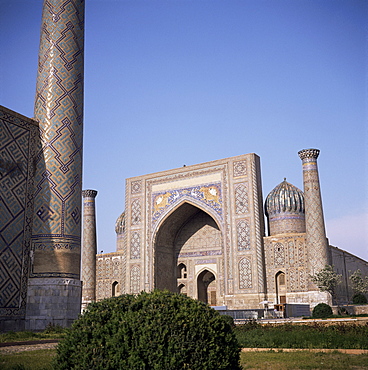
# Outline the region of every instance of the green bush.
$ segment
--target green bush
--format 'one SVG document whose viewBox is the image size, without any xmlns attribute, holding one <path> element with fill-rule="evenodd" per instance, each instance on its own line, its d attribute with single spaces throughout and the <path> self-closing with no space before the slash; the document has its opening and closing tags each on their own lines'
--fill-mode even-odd
<svg viewBox="0 0 368 370">
<path fill-rule="evenodd" d="M 222 315 L 223 320 L 224 320 L 233 328 L 235 328 L 235 323 L 233 317 L 229 315 L 223 314 L 225 315 Z"/>
<path fill-rule="evenodd" d="M 160 370 L 191 369 L 239 369 L 239 347 L 235 336 L 229 323 L 217 312 L 205 304 L 185 296 L 164 291 L 155 291 L 151 293 L 143 292 L 137 296 L 129 295 L 124 295 L 107 299 L 89 305 L 83 315 L 76 321 L 58 346 L 54 365 L 56 369 L 154 369 Z"/>
<path fill-rule="evenodd" d="M 313 310 L 312 315 L 313 318 L 324 318 L 332 316 L 333 312 L 332 313 L 332 309 L 328 304 L 322 303 L 320 303 L 316 305 Z"/>
<path fill-rule="evenodd" d="M 358 293 L 354 295 L 352 299 L 353 304 L 368 304 L 367 299 L 365 295 L 361 293 Z"/>
</svg>

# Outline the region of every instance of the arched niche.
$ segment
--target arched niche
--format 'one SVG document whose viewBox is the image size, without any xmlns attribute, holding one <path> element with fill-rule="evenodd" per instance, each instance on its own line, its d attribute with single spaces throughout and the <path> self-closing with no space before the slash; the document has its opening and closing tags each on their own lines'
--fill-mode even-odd
<svg viewBox="0 0 368 370">
<path fill-rule="evenodd" d="M 284 272 L 280 271 L 275 275 L 276 286 L 277 302 L 280 304 L 286 303 L 286 277 Z"/>
<path fill-rule="evenodd" d="M 118 282 L 116 280 L 112 285 L 112 297 L 114 297 L 120 295 L 120 287 Z"/>
<path fill-rule="evenodd" d="M 216 278 L 213 272 L 209 271 L 210 270 L 205 269 L 198 275 L 197 280 L 197 295 L 199 300 L 210 305 L 215 306 L 217 301 L 216 296 Z"/>
</svg>

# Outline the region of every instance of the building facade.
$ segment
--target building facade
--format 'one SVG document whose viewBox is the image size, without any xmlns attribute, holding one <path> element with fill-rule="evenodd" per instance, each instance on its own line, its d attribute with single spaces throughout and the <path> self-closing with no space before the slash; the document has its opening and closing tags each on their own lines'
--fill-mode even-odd
<svg viewBox="0 0 368 370">
<path fill-rule="evenodd" d="M 214 306 L 225 306 L 229 309 L 249 309 L 260 308 L 260 302 L 285 303 L 305 303 L 313 306 L 321 302 L 332 303 L 327 293 L 321 293 L 311 281 L 310 276 L 321 270 L 327 264 L 336 264 L 339 273 L 344 274 L 345 293 L 344 300 L 351 298 L 346 277 L 350 271 L 342 268 L 344 258 L 337 248 L 329 246 L 325 231 L 317 163 L 318 149 L 307 149 L 299 152 L 303 169 L 304 191 L 300 190 L 285 180 L 273 189 L 267 197 L 263 208 L 260 161 L 256 154 L 249 154 L 132 178 L 126 180 L 126 208 L 116 221 L 117 252 L 96 255 L 96 300 L 124 293 L 136 293 L 158 289 L 164 289 L 185 294 Z M 350 254 L 350 270 L 359 269 L 368 275 L 368 263 Z M 264 211 L 267 219 L 268 236 L 265 235 Z"/>
</svg>

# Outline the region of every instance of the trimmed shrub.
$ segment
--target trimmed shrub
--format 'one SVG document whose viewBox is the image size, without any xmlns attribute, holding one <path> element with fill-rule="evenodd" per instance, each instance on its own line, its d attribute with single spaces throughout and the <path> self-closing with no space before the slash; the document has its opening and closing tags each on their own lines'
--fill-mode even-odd
<svg viewBox="0 0 368 370">
<path fill-rule="evenodd" d="M 323 303 L 318 303 L 314 308 L 312 313 L 312 317 L 317 318 L 324 318 L 332 316 L 333 314 L 332 308 L 327 304 Z"/>
<path fill-rule="evenodd" d="M 358 293 L 354 295 L 352 299 L 353 304 L 368 304 L 367 299 L 365 295 L 361 293 Z"/>
<path fill-rule="evenodd" d="M 233 317 L 229 315 L 223 314 L 225 315 L 222 315 L 223 320 L 224 320 L 233 328 L 235 328 L 235 323 Z"/>
<path fill-rule="evenodd" d="M 60 369 L 155 369 L 160 370 L 191 369 L 241 369 L 239 363 L 239 348 L 238 343 L 230 325 L 220 314 L 205 304 L 183 295 L 162 291 L 155 291 L 151 293 L 143 292 L 137 296 L 129 295 L 124 295 L 107 299 L 89 305 L 81 317 L 75 321 L 63 340 L 59 343 L 53 368 Z"/>
</svg>

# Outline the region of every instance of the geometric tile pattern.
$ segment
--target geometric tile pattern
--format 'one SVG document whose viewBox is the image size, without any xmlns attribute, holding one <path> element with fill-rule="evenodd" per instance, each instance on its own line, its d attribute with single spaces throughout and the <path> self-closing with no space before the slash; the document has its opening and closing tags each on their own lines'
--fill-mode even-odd
<svg viewBox="0 0 368 370">
<path fill-rule="evenodd" d="M 38 64 L 38 72 L 34 115 L 40 126 L 42 147 L 37 157 L 35 181 L 36 190 L 35 195 L 35 214 L 33 228 L 33 243 L 43 243 L 52 246 L 55 242 L 61 245 L 72 243 L 80 246 L 81 238 L 81 204 L 82 162 L 83 111 L 84 7 L 84 0 L 44 0 Z M 75 271 L 65 271 L 65 277 L 79 278 L 79 273 Z M 35 270 L 31 276 L 39 276 Z M 63 272 L 58 275 L 63 277 Z"/>
<path fill-rule="evenodd" d="M 142 216 L 141 213 L 141 206 L 140 201 L 141 200 L 137 199 L 132 202 L 131 211 L 131 223 L 132 225 L 136 225 L 140 224 Z"/>
<path fill-rule="evenodd" d="M 295 254 L 296 250 L 294 244 L 294 243 L 291 239 L 288 243 L 288 251 L 289 265 L 294 265 L 296 262 L 296 258 Z"/>
<path fill-rule="evenodd" d="M 233 169 L 234 177 L 237 177 L 244 176 L 247 174 L 246 167 L 246 161 L 244 160 L 240 161 L 235 161 L 233 164 Z"/>
<path fill-rule="evenodd" d="M 288 270 L 289 286 L 290 291 L 297 291 L 298 289 L 297 275 L 295 269 L 292 268 Z"/>
<path fill-rule="evenodd" d="M 97 301 L 112 296 L 112 291 L 113 285 L 117 283 L 120 287 L 120 294 L 124 293 L 121 288 L 121 286 L 124 286 L 125 280 L 125 273 L 124 269 L 125 263 L 125 257 L 121 255 L 115 255 L 115 253 L 103 255 L 104 258 L 98 257 L 96 263 L 96 273 L 97 277 L 96 292 Z"/>
<path fill-rule="evenodd" d="M 97 251 L 96 236 L 96 228 L 95 205 L 95 198 L 97 195 L 97 191 L 93 190 L 84 190 L 82 193 L 84 206 L 83 221 L 83 232 L 82 255 L 82 263 L 81 280 L 83 281 L 82 292 L 82 297 L 84 304 L 95 300 L 96 267 L 96 255 Z"/>
<path fill-rule="evenodd" d="M 242 220 L 238 222 L 237 227 L 237 236 L 238 242 L 237 240 L 238 247 L 238 251 L 249 250 L 250 248 L 250 231 L 249 224 L 246 220 Z"/>
<path fill-rule="evenodd" d="M 140 292 L 140 266 L 134 265 L 136 266 L 132 266 L 130 273 L 130 290 L 132 294 L 136 294 Z"/>
<path fill-rule="evenodd" d="M 130 258 L 133 259 L 140 259 L 140 236 L 138 232 L 134 232 L 132 235 L 131 239 Z"/>
<path fill-rule="evenodd" d="M 322 269 L 325 265 L 329 263 L 327 250 L 328 246 L 325 231 L 323 212 L 317 164 L 317 160 L 319 153 L 319 149 L 308 149 L 298 152 L 299 156 L 302 160 L 303 171 L 304 191 L 306 210 L 306 241 L 310 262 L 313 270 L 312 274 Z"/>
<path fill-rule="evenodd" d="M 285 265 L 285 251 L 284 246 L 282 243 L 278 242 L 279 243 L 275 243 L 274 248 L 274 257 L 275 265 Z"/>
<path fill-rule="evenodd" d="M 0 106 L 0 316 L 20 316 L 24 315 L 26 303 L 26 296 L 33 210 L 33 170 L 33 163 L 35 158 L 38 140 L 38 126 L 32 121 Z"/>
<path fill-rule="evenodd" d="M 248 194 L 247 185 L 245 184 L 241 184 L 235 188 L 235 202 L 236 214 L 243 214 L 248 212 Z"/>
<path fill-rule="evenodd" d="M 247 289 L 252 288 L 252 274 L 251 263 L 249 258 L 243 257 L 239 262 L 239 289 Z"/>
<path fill-rule="evenodd" d="M 141 192 L 142 188 L 142 181 L 140 180 L 136 180 L 138 181 L 133 181 L 131 184 L 131 194 L 137 194 Z"/>
</svg>

